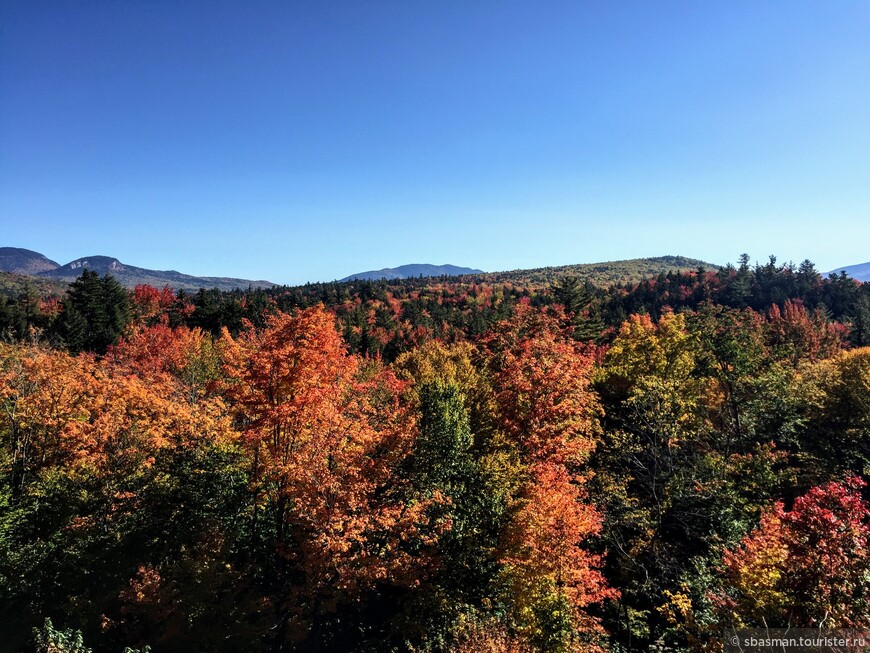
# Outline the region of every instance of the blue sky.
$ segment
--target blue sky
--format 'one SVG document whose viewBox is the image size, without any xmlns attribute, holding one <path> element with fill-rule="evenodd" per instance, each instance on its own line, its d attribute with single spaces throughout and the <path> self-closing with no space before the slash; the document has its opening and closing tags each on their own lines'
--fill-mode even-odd
<svg viewBox="0 0 870 653">
<path fill-rule="evenodd" d="M 870 10 L 869 2 L 696 2 L 175 2 L 1 1 L 0 16 L 0 245 L 31 247 L 62 263 L 82 255 L 107 254 L 138 266 L 293 283 L 338 278 L 357 271 L 414 262 L 450 263 L 493 271 L 676 253 L 724 263 L 747 251 L 754 259 L 813 260 L 823 269 L 870 260 Z"/>
</svg>

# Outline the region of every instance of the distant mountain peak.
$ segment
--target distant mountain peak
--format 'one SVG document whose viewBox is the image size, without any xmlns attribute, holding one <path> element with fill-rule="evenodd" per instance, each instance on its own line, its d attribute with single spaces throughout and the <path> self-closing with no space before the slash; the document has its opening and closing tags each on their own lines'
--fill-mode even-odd
<svg viewBox="0 0 870 653">
<path fill-rule="evenodd" d="M 351 275 L 340 280 L 340 282 L 366 280 L 378 280 L 385 279 L 390 280 L 423 277 L 456 276 L 471 274 L 483 274 L 482 270 L 463 267 L 447 264 L 442 265 L 424 264 L 408 264 L 393 268 L 386 268 L 378 270 L 372 270 Z"/>
<path fill-rule="evenodd" d="M 8 272 L 17 274 L 30 275 L 59 268 L 59 264 L 49 259 L 42 254 L 31 250 L 13 247 L 0 247 L 0 272 Z"/>
<path fill-rule="evenodd" d="M 252 280 L 223 277 L 202 277 L 183 274 L 174 270 L 168 271 L 153 270 L 125 264 L 115 257 L 100 255 L 89 256 L 76 259 L 62 266 L 39 253 L 31 250 L 11 247 L 0 247 L 0 271 L 68 283 L 79 277 L 86 268 L 102 275 L 111 274 L 123 285 L 129 288 L 145 284 L 160 288 L 168 286 L 176 290 L 196 291 L 201 288 L 226 290 L 243 289 L 250 287 L 267 288 L 276 285 L 266 280 Z"/>
<path fill-rule="evenodd" d="M 145 284 L 157 287 L 168 286 L 177 290 L 182 289 L 192 291 L 201 288 L 217 288 L 223 290 L 243 289 L 249 286 L 258 287 L 271 287 L 276 284 L 263 280 L 251 280 L 222 277 L 201 277 L 184 274 L 173 270 L 153 270 L 125 264 L 115 257 L 102 255 L 96 255 L 77 259 L 55 269 L 40 272 L 39 276 L 70 282 L 79 277 L 85 268 L 103 275 L 108 274 L 112 275 L 123 285 L 129 288 Z"/>
<path fill-rule="evenodd" d="M 77 270 L 85 268 L 92 268 L 97 271 L 106 272 L 121 271 L 126 268 L 117 258 L 107 256 L 97 255 L 77 259 L 61 267 L 73 270 Z"/>
</svg>

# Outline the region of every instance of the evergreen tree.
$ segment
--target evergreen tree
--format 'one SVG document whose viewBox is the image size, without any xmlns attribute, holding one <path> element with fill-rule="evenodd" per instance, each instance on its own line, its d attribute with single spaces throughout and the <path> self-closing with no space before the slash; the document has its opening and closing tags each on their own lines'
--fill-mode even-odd
<svg viewBox="0 0 870 653">
<path fill-rule="evenodd" d="M 802 298 L 807 306 L 814 307 L 818 304 L 819 298 L 819 290 L 822 279 L 815 266 L 810 260 L 805 259 L 800 265 L 795 276 L 798 296 Z"/>
<path fill-rule="evenodd" d="M 576 276 L 570 275 L 564 277 L 558 281 L 553 288 L 553 295 L 555 300 L 563 305 L 566 312 L 572 314 L 576 313 L 584 307 L 588 302 L 588 298 L 585 294 L 579 280 Z"/>
<path fill-rule="evenodd" d="M 741 308 L 746 307 L 752 295 L 753 278 L 749 265 L 749 255 L 744 253 L 739 257 L 739 264 L 736 274 L 730 284 L 726 286 L 724 294 L 722 298 L 723 302 L 730 306 Z"/>
<path fill-rule="evenodd" d="M 852 330 L 850 336 L 851 343 L 857 347 L 864 347 L 870 345 L 870 293 L 864 291 L 858 298 L 854 307 L 854 315 L 852 321 Z"/>
<path fill-rule="evenodd" d="M 562 278 L 554 287 L 552 291 L 555 301 L 562 304 L 574 327 L 574 336 L 579 340 L 597 340 L 600 336 L 605 327 L 600 304 L 596 299 L 596 288 L 588 281 L 583 285 L 576 276 L 570 275 Z"/>
<path fill-rule="evenodd" d="M 64 305 L 63 317 L 60 321 L 60 332 L 71 352 L 89 351 L 104 354 L 109 346 L 115 343 L 125 330 L 131 319 L 128 292 L 110 274 L 102 277 L 96 272 L 85 269 L 80 277 L 72 283 Z"/>
</svg>

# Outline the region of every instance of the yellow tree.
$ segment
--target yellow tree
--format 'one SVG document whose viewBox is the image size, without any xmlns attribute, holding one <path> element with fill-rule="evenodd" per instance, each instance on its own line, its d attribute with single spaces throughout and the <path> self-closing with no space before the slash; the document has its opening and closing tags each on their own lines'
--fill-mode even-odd
<svg viewBox="0 0 870 653">
<path fill-rule="evenodd" d="M 75 357 L 38 346 L 18 345 L 0 345 L 0 401 L 8 462 L 10 467 L 13 496 L 18 495 L 39 470 L 63 462 L 72 449 L 77 449 L 85 442 L 93 406 L 95 363 L 90 355 Z"/>
</svg>

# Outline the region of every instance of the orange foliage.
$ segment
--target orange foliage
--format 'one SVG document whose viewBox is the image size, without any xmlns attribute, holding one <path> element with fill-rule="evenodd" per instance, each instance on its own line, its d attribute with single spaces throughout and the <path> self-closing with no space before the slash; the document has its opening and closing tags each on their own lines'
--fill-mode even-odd
<svg viewBox="0 0 870 653">
<path fill-rule="evenodd" d="M 165 446 L 181 444 L 193 438 L 214 437 L 225 433 L 228 425 L 221 417 L 221 410 L 209 401 L 197 407 L 184 401 L 173 380 L 158 374 L 141 377 L 105 360 L 98 361 L 88 355 L 73 356 L 37 346 L 19 346 L 0 349 L 0 401 L 4 407 L 5 426 L 12 435 L 12 464 L 18 490 L 41 469 L 61 464 L 82 466 L 98 472 L 113 473 L 133 465 L 149 464 L 157 450 Z"/>
<path fill-rule="evenodd" d="M 603 561 L 585 548 L 587 540 L 598 533 L 602 520 L 596 508 L 588 503 L 583 487 L 586 477 L 579 469 L 595 448 L 601 409 L 589 382 L 593 361 L 587 350 L 560 331 L 558 316 L 548 316 L 520 303 L 512 320 L 502 323 L 484 341 L 490 357 L 499 428 L 519 450 L 528 470 L 503 541 L 502 559 L 512 591 L 514 610 L 521 632 L 538 639 L 554 636 L 536 622 L 535 614 L 559 612 L 554 606 L 566 603 L 573 630 L 593 635 L 601 632 L 599 624 L 582 610 L 591 604 L 616 596 L 599 570 Z"/>
<path fill-rule="evenodd" d="M 131 297 L 132 310 L 135 323 L 142 324 L 168 323 L 170 312 L 174 309 L 182 317 L 190 315 L 194 310 L 194 305 L 187 303 L 176 307 L 177 298 L 173 290 L 167 286 L 159 290 L 149 285 L 136 285 Z"/>
<path fill-rule="evenodd" d="M 594 360 L 587 348 L 563 335 L 555 318 L 541 314 L 527 305 L 520 304 L 512 320 L 500 324 L 495 332 L 484 341 L 490 353 L 500 426 L 513 442 L 519 445 L 526 458 L 532 462 L 550 461 L 574 466 L 586 460 L 594 449 L 598 430 L 597 416 L 602 412 L 596 396 L 590 387 L 590 376 Z"/>
<path fill-rule="evenodd" d="M 45 348 L 2 345 L 0 349 L 0 401 L 5 409 L 3 415 L 6 428 L 11 435 L 11 461 L 13 469 L 13 485 L 16 492 L 40 469 L 61 463 L 87 440 L 87 433 L 91 418 L 96 387 L 94 358 L 84 355 L 76 358 L 62 352 L 54 352 Z"/>
<path fill-rule="evenodd" d="M 193 403 L 208 393 L 210 383 L 215 381 L 219 370 L 220 354 L 211 337 L 198 328 L 179 327 L 171 328 L 163 322 L 149 327 L 133 327 L 118 344 L 109 348 L 107 359 L 120 371 L 167 385 L 166 391 L 182 394 Z"/>
<path fill-rule="evenodd" d="M 804 360 L 816 361 L 832 357 L 838 353 L 842 346 L 840 333 L 833 323 L 829 322 L 821 310 L 810 313 L 799 301 L 787 300 L 781 310 L 775 303 L 769 310 L 769 323 L 768 332 L 774 346 L 780 348 L 782 352 L 795 365 Z"/>
<path fill-rule="evenodd" d="M 618 595 L 615 591 L 607 587 L 605 579 L 599 570 L 602 562 L 601 557 L 590 553 L 582 547 L 583 542 L 600 531 L 601 517 L 594 507 L 585 502 L 585 494 L 560 464 L 537 464 L 533 470 L 534 480 L 525 486 L 521 499 L 522 506 L 508 531 L 505 562 L 519 572 L 514 576 L 522 583 L 531 586 L 547 582 L 566 596 L 576 609 Z"/>
<path fill-rule="evenodd" d="M 294 315 L 271 315 L 264 330 L 249 328 L 236 339 L 225 332 L 227 393 L 241 421 L 243 442 L 256 467 L 255 478 L 277 513 L 277 535 L 283 554 L 303 567 L 309 589 L 324 593 L 353 590 L 375 581 L 411 584 L 426 566 L 426 558 L 413 560 L 406 550 L 408 541 L 431 543 L 438 531 L 427 531 L 426 502 L 403 502 L 395 486 L 394 465 L 409 453 L 413 435 L 413 420 L 398 404 L 402 385 L 391 373 L 378 369 L 361 379 L 364 369 L 359 359 L 348 355 L 335 326 L 334 317 L 319 306 Z"/>
</svg>

